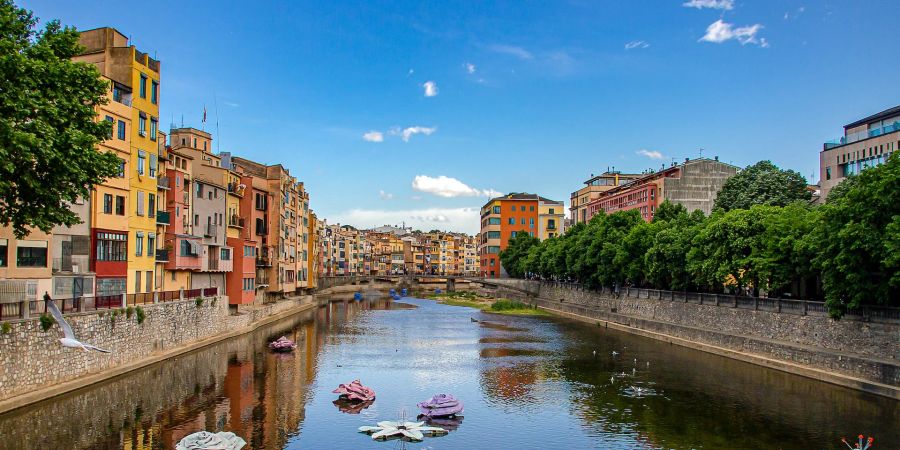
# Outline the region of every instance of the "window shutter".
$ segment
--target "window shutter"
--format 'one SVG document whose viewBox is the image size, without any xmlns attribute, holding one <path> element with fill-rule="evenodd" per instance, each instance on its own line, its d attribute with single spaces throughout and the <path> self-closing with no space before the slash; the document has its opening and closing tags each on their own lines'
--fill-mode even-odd
<svg viewBox="0 0 900 450">
<path fill-rule="evenodd" d="M 141 217 L 144 213 L 144 193 L 138 190 L 137 195 L 137 215 L 141 215 Z"/>
</svg>

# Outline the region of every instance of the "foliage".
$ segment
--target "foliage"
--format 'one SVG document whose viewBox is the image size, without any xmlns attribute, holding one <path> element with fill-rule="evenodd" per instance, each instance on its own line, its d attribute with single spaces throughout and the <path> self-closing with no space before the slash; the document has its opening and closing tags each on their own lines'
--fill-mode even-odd
<svg viewBox="0 0 900 450">
<path fill-rule="evenodd" d="M 129 319 L 131 318 L 134 313 L 134 307 L 132 306 L 128 306 L 126 309 L 126 318 Z"/>
<path fill-rule="evenodd" d="M 518 301 L 505 299 L 499 299 L 491 305 L 491 310 L 496 311 L 503 311 L 523 309 L 531 309 L 530 306 Z"/>
<path fill-rule="evenodd" d="M 145 320 L 146 315 L 145 314 L 145 310 L 140 306 L 139 305 L 136 309 L 136 319 L 138 324 L 142 324 Z"/>
<path fill-rule="evenodd" d="M 41 328 L 43 332 L 47 332 L 52 326 L 56 321 L 53 317 L 46 314 L 41 314 L 39 318 Z"/>
<path fill-rule="evenodd" d="M 748 209 L 754 205 L 786 206 L 796 201 L 809 202 L 812 194 L 808 191 L 806 179 L 796 171 L 780 169 L 770 161 L 761 161 L 746 168 L 727 180 L 716 198 L 714 209 L 726 211 L 738 209 Z"/>
<path fill-rule="evenodd" d="M 48 232 L 56 225 L 75 225 L 81 221 L 67 204 L 89 196 L 91 187 L 116 174 L 118 170 L 118 156 L 97 150 L 97 144 L 108 137 L 112 126 L 106 121 L 96 121 L 95 107 L 105 102 L 108 86 L 93 65 L 70 61 L 82 50 L 78 43 L 79 34 L 74 28 L 64 27 L 57 21 L 49 21 L 40 32 L 35 29 L 37 20 L 30 11 L 15 6 L 11 0 L 0 0 L 0 122 L 0 226 L 11 225 L 16 236 L 20 238 L 27 235 L 29 226 Z"/>
<path fill-rule="evenodd" d="M 197 299 L 196 297 L 195 304 L 197 308 L 203 307 L 202 306 L 204 302 L 204 298 L 202 297 L 198 297 Z"/>
<path fill-rule="evenodd" d="M 10 333 L 12 329 L 11 325 L 7 322 L 3 322 L 2 326 L 0 326 L 0 331 L 3 335 L 8 334 Z"/>
<path fill-rule="evenodd" d="M 522 277 L 525 273 L 521 264 L 522 260 L 527 254 L 529 250 L 532 246 L 538 245 L 540 241 L 536 238 L 525 232 L 519 232 L 515 237 L 511 238 L 508 242 L 507 248 L 501 252 L 499 256 L 502 266 L 510 276 L 517 277 Z"/>
<path fill-rule="evenodd" d="M 822 208 L 822 216 L 815 238 L 819 244 L 814 261 L 816 266 L 820 270 L 828 308 L 835 316 L 866 303 L 897 304 L 900 296 L 900 211 L 900 159 L 896 154 L 891 156 L 885 164 L 865 170 L 850 180 L 853 184 L 836 195 L 829 195 L 828 201 Z"/>
</svg>

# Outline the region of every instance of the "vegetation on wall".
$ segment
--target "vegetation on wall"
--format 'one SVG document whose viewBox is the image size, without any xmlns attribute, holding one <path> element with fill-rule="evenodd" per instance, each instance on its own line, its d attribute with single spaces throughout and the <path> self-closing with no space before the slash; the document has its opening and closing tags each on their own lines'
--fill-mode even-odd
<svg viewBox="0 0 900 450">
<path fill-rule="evenodd" d="M 867 170 L 848 180 L 820 206 L 811 205 L 798 194 L 800 200 L 781 204 L 786 198 L 774 201 L 770 197 L 757 201 L 751 199 L 761 191 L 756 182 L 738 183 L 732 187 L 732 197 L 741 200 L 716 209 L 708 218 L 699 211 L 689 212 L 682 206 L 665 202 L 658 208 L 652 222 L 644 222 L 636 209 L 595 216 L 588 224 L 576 224 L 565 235 L 538 242 L 526 235 L 517 235 L 500 255 L 504 268 L 513 276 L 527 276 L 579 282 L 594 287 L 634 286 L 663 289 L 812 298 L 823 298 L 830 313 L 836 317 L 865 304 L 900 306 L 900 157 L 894 155 L 884 164 Z M 769 162 L 757 164 L 770 173 Z M 733 207 L 739 203 L 750 207 Z"/>
</svg>

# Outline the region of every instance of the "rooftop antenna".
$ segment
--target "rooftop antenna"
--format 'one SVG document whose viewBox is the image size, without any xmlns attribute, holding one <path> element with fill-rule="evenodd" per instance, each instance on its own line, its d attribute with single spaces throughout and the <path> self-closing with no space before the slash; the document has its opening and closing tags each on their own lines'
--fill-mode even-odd
<svg viewBox="0 0 900 450">
<path fill-rule="evenodd" d="M 184 117 L 182 112 L 181 119 L 181 126 L 183 129 L 184 125 Z"/>
<path fill-rule="evenodd" d="M 700 158 L 704 157 L 703 156 L 703 150 L 705 149 L 701 148 L 700 147 L 699 152 Z"/>
<path fill-rule="evenodd" d="M 217 97 L 214 89 L 214 106 L 216 117 L 216 134 L 218 139 L 217 142 L 217 151 L 220 152 L 221 141 L 222 137 L 219 133 L 219 122 L 217 104 Z"/>
</svg>

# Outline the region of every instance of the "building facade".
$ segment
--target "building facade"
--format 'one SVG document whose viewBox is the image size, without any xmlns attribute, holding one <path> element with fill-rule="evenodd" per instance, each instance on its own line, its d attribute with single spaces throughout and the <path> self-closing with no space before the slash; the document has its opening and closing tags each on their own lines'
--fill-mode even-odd
<svg viewBox="0 0 900 450">
<path fill-rule="evenodd" d="M 514 193 L 492 199 L 481 208 L 481 230 L 478 236 L 478 253 L 480 260 L 480 276 L 494 278 L 507 276 L 500 262 L 499 253 L 506 248 L 509 240 L 520 233 L 527 233 L 541 240 L 557 235 L 565 216 L 562 202 L 551 200 L 535 194 Z"/>
<path fill-rule="evenodd" d="M 588 204 L 597 198 L 601 193 L 623 184 L 641 177 L 639 174 L 625 174 L 615 171 L 609 171 L 596 176 L 592 175 L 589 179 L 584 182 L 585 186 L 572 193 L 570 197 L 570 215 L 569 219 L 574 223 L 586 223 L 589 219 L 588 208 Z"/>
<path fill-rule="evenodd" d="M 844 126 L 843 136 L 835 140 L 824 143 L 820 156 L 820 201 L 825 201 L 832 188 L 848 177 L 868 168 L 884 163 L 890 155 L 900 149 L 900 106 L 896 106 Z"/>
</svg>

